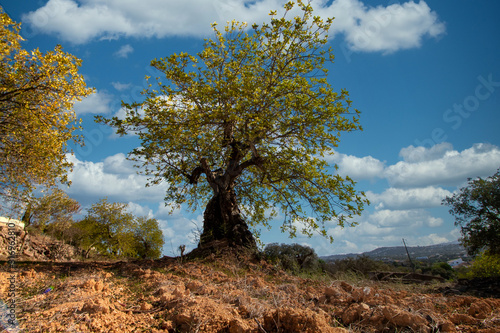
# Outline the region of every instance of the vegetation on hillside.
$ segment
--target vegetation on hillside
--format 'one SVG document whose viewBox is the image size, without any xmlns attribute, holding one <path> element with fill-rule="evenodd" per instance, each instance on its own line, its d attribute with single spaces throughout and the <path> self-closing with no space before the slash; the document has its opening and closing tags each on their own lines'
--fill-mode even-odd
<svg viewBox="0 0 500 333">
<path fill-rule="evenodd" d="M 87 258 L 90 255 L 113 259 L 120 258 L 144 258 L 154 259 L 160 257 L 164 243 L 163 235 L 157 220 L 146 216 L 137 217 L 127 211 L 128 205 L 124 203 L 110 202 L 106 199 L 102 199 L 90 207 L 84 217 L 79 219 L 74 219 L 74 215 L 80 212 L 80 207 L 79 203 L 60 190 L 55 190 L 42 197 L 34 199 L 27 208 L 23 218 L 26 224 L 26 231 L 30 234 L 41 234 L 50 236 L 81 249 L 83 258 Z"/>
</svg>

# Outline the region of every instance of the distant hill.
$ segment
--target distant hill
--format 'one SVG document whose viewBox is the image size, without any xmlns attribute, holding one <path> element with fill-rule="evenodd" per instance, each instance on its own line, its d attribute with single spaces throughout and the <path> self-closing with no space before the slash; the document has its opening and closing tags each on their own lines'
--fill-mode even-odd
<svg viewBox="0 0 500 333">
<path fill-rule="evenodd" d="M 455 259 L 460 257 L 463 258 L 468 256 L 466 250 L 460 243 L 453 242 L 427 246 L 408 246 L 408 251 L 413 261 L 419 259 L 419 260 L 440 261 L 445 261 Z M 393 247 L 382 247 L 368 252 L 360 253 L 354 253 L 324 256 L 320 258 L 326 261 L 330 261 L 341 260 L 347 258 L 355 258 L 364 255 L 376 260 L 392 261 L 399 260 L 407 260 L 407 254 L 404 246 L 397 246 Z"/>
</svg>

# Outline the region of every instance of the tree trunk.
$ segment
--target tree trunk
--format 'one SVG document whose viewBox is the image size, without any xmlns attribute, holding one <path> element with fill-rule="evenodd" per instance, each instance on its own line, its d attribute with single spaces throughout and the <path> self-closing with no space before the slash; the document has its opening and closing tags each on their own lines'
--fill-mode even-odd
<svg viewBox="0 0 500 333">
<path fill-rule="evenodd" d="M 236 247 L 243 247 L 253 249 L 257 248 L 255 240 L 246 223 L 241 216 L 233 188 L 225 191 L 219 190 L 208 203 L 204 213 L 204 221 L 203 232 L 200 237 L 199 248 L 209 247 L 216 241 L 225 241 L 229 246 Z"/>
</svg>

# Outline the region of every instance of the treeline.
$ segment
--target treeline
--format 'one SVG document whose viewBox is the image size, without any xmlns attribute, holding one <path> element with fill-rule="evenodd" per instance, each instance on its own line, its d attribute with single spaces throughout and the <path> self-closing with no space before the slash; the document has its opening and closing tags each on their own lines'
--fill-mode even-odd
<svg viewBox="0 0 500 333">
<path fill-rule="evenodd" d="M 81 205 L 60 189 L 56 189 L 41 198 L 33 199 L 28 205 L 22 218 L 27 234 L 46 234 L 81 249 L 84 257 L 88 258 L 90 254 L 111 258 L 160 258 L 164 241 L 162 232 L 156 219 L 145 216 L 138 217 L 127 211 L 128 205 L 124 203 L 110 202 L 106 199 L 102 199 L 90 207 L 84 217 L 78 220 L 73 219 L 81 210 Z"/>
<path fill-rule="evenodd" d="M 377 271 L 411 272 L 412 268 L 408 265 L 386 263 L 381 261 L 372 259 L 365 255 L 361 255 L 355 258 L 346 258 L 341 260 L 327 261 L 320 259 L 312 248 L 297 244 L 281 244 L 273 243 L 267 245 L 263 251 L 263 256 L 270 262 L 280 268 L 290 273 L 298 275 L 307 275 L 316 276 L 322 274 L 326 274 L 334 278 L 344 278 L 346 274 L 350 274 L 363 278 L 369 278 L 369 272 Z M 458 270 L 453 269 L 448 263 L 444 262 L 427 263 L 423 262 L 416 262 L 414 267 L 416 273 L 426 274 L 443 277 L 444 279 L 451 280 L 458 278 L 468 278 L 500 276 L 500 261 L 492 262 L 491 258 L 483 256 L 477 256 L 471 267 L 464 267 Z"/>
</svg>

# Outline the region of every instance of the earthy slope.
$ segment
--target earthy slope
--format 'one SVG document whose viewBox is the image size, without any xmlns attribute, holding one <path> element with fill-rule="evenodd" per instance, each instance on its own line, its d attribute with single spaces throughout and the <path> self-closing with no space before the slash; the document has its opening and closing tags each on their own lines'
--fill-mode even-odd
<svg viewBox="0 0 500 333">
<path fill-rule="evenodd" d="M 103 263 L 42 263 L 18 264 L 16 277 L 18 297 L 16 303 L 20 328 L 28 332 L 286 332 L 500 332 L 500 299 L 468 296 L 447 296 L 434 292 L 424 293 L 411 292 L 409 286 L 388 285 L 367 281 L 358 284 L 328 279 L 313 280 L 291 276 L 262 261 L 226 253 L 212 256 L 205 259 L 182 263 L 179 259 L 169 258 L 154 261 Z M 6 300 L 9 272 L 8 265 L 4 264 L 0 272 L 1 297 Z"/>
</svg>

